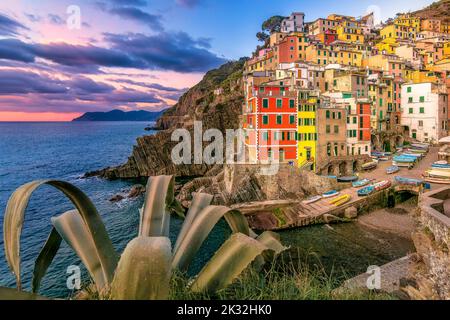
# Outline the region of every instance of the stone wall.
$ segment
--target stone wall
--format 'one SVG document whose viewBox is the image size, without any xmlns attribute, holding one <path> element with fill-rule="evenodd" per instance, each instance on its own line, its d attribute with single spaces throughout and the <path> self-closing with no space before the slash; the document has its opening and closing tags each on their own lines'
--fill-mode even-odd
<svg viewBox="0 0 450 320">
<path fill-rule="evenodd" d="M 413 236 L 414 244 L 424 266 L 422 277 L 428 279 L 434 294 L 441 299 L 450 299 L 450 257 L 449 253 L 450 235 L 450 187 L 445 187 L 426 193 L 420 196 L 419 201 L 419 208 L 417 216 L 419 227 L 417 231 Z"/>
</svg>

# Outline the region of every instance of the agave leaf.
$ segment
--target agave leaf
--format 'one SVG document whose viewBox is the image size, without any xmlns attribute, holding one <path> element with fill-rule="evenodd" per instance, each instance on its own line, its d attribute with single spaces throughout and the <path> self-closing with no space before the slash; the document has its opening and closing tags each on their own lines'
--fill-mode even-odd
<svg viewBox="0 0 450 320">
<path fill-rule="evenodd" d="M 96 245 L 103 271 L 109 282 L 111 281 L 117 264 L 117 255 L 114 249 L 105 227 L 94 205 L 91 201 L 81 190 L 69 183 L 56 180 L 40 180 L 25 184 L 17 189 L 11 196 L 9 200 L 5 211 L 3 228 L 4 234 L 5 255 L 9 266 L 15 276 L 18 289 L 21 289 L 20 260 L 20 237 L 24 220 L 25 211 L 32 193 L 39 187 L 45 184 L 52 186 L 60 190 L 69 198 L 81 215 Z"/>
<path fill-rule="evenodd" d="M 51 219 L 54 227 L 62 238 L 63 238 L 75 252 L 85 266 L 93 280 L 98 290 L 100 291 L 110 283 L 102 267 L 97 248 L 92 235 L 77 210 L 72 210 Z"/>
<path fill-rule="evenodd" d="M 54 258 L 59 248 L 62 241 L 62 238 L 56 230 L 57 229 L 53 228 L 44 246 L 41 250 L 35 262 L 35 265 L 33 273 L 32 286 L 32 292 L 34 293 L 38 292 L 40 285 L 41 281 Z"/>
<path fill-rule="evenodd" d="M 267 232 L 264 232 L 256 238 L 256 239 L 267 247 L 271 249 L 277 254 L 278 254 L 287 249 L 289 249 L 288 248 L 282 245 L 279 234 L 269 231 L 265 231 Z"/>
<path fill-rule="evenodd" d="M 51 300 L 47 298 L 36 294 L 23 291 L 18 291 L 17 289 L 2 287 L 0 287 L 0 300 Z"/>
<path fill-rule="evenodd" d="M 170 240 L 165 237 L 137 237 L 128 244 L 119 261 L 115 276 L 111 288 L 111 298 L 117 300 L 160 300 L 168 298 L 169 290 L 169 283 L 171 275 L 171 247 Z"/>
<path fill-rule="evenodd" d="M 191 288 L 192 292 L 214 292 L 224 288 L 232 283 L 236 279 L 248 268 L 253 265 L 254 262 L 260 265 L 261 261 L 263 261 L 262 256 L 271 250 L 258 241 L 250 237 L 240 233 L 236 233 L 231 236 L 219 249 L 208 263 L 203 268 L 193 282 Z"/>
<path fill-rule="evenodd" d="M 231 226 L 234 232 L 240 232 L 248 235 L 249 230 L 247 225 L 239 217 L 241 213 L 224 206 L 209 206 L 198 212 L 194 220 L 186 231 L 177 248 L 174 252 L 172 267 L 185 271 L 195 256 L 202 244 L 218 221 L 225 215 L 228 217 L 227 222 L 232 222 Z"/>
<path fill-rule="evenodd" d="M 199 212 L 211 204 L 213 197 L 212 195 L 204 193 L 195 193 L 189 209 L 180 231 L 177 238 L 174 248 L 174 253 L 178 248 L 180 243 L 184 238 L 188 230 L 190 229 L 193 222 L 197 216 Z"/>
<path fill-rule="evenodd" d="M 158 237 L 160 236 L 169 237 L 170 217 L 169 210 L 174 201 L 174 180 L 173 176 L 157 176 L 148 178 L 146 195 L 142 215 L 140 230 L 140 236 Z"/>
</svg>

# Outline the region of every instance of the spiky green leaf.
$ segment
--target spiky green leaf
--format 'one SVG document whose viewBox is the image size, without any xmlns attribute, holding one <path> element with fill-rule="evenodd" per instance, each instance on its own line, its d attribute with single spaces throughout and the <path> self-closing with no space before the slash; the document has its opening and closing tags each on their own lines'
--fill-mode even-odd
<svg viewBox="0 0 450 320">
<path fill-rule="evenodd" d="M 80 213 L 90 233 L 91 233 L 98 250 L 102 268 L 108 280 L 111 281 L 117 264 L 117 255 L 110 240 L 105 227 L 94 205 L 86 195 L 81 190 L 69 183 L 63 181 L 53 180 L 40 180 L 25 184 L 17 189 L 11 196 L 9 200 L 5 211 L 3 228 L 4 234 L 5 255 L 9 266 L 16 278 L 17 287 L 21 289 L 20 256 L 20 237 L 23 225 L 25 213 L 29 200 L 33 192 L 39 187 L 45 184 L 52 186 L 63 192 L 75 206 Z"/>
<path fill-rule="evenodd" d="M 169 237 L 170 217 L 170 209 L 174 201 L 174 180 L 173 176 L 158 176 L 154 177 L 150 177 L 147 184 L 144 205 L 141 217 L 140 236 L 146 236 L 157 237 L 161 236 L 165 237 Z"/>
<path fill-rule="evenodd" d="M 200 212 L 205 208 L 210 205 L 213 199 L 212 195 L 204 193 L 195 193 L 189 209 L 180 231 L 177 238 L 174 248 L 174 253 L 178 248 L 180 243 L 184 238 L 187 232 L 191 227 L 193 222 L 197 216 L 199 212 Z"/>
<path fill-rule="evenodd" d="M 165 237 L 139 237 L 132 240 L 127 246 L 120 259 L 111 288 L 111 298 L 118 300 L 159 300 L 168 298 L 169 290 L 169 283 L 171 275 L 171 247 L 170 240 Z"/>
<path fill-rule="evenodd" d="M 260 267 L 263 260 L 262 256 L 271 250 L 260 242 L 246 235 L 239 233 L 234 234 L 224 243 L 200 272 L 192 284 L 191 289 L 194 292 L 213 292 L 222 289 L 231 284 L 246 270 L 250 267 Z"/>
<path fill-rule="evenodd" d="M 41 280 L 45 275 L 47 270 L 54 258 L 59 248 L 62 241 L 62 238 L 56 230 L 55 228 L 52 228 L 47 240 L 40 252 L 35 262 L 35 265 L 33 273 L 32 286 L 32 292 L 37 293 L 39 289 Z"/>
<path fill-rule="evenodd" d="M 60 235 L 69 245 L 75 252 L 85 266 L 99 291 L 103 290 L 110 282 L 107 275 L 102 267 L 100 257 L 100 253 L 91 233 L 84 222 L 77 210 L 72 210 L 51 219 L 54 227 Z"/>
<path fill-rule="evenodd" d="M 173 268 L 179 269 L 185 272 L 192 261 L 202 244 L 213 228 L 222 217 L 226 216 L 228 222 L 232 228 L 233 232 L 240 232 L 248 235 L 249 231 L 248 224 L 243 222 L 241 213 L 224 206 L 209 206 L 197 213 L 197 214 L 184 235 L 183 239 L 180 240 L 179 245 L 174 252 L 173 262 L 172 264 Z"/>
</svg>

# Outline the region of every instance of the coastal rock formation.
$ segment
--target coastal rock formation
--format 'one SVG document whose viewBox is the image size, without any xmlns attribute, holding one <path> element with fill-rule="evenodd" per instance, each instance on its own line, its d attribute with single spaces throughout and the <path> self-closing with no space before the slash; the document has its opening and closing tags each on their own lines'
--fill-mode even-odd
<svg viewBox="0 0 450 320">
<path fill-rule="evenodd" d="M 227 129 L 237 129 L 239 125 L 239 118 L 243 101 L 242 78 L 243 66 L 246 59 L 240 59 L 239 61 L 229 62 L 214 70 L 209 71 L 200 82 L 185 93 L 176 105 L 166 111 L 157 122 L 156 127 L 163 130 L 154 135 L 139 137 L 127 162 L 120 166 L 87 173 L 86 176 L 99 176 L 109 179 L 149 177 L 147 176 L 169 174 L 181 177 L 192 177 L 204 175 L 212 166 L 203 164 L 175 165 L 171 158 L 171 150 L 178 142 L 171 141 L 172 132 L 178 128 L 183 128 L 193 132 L 194 121 L 202 121 L 203 132 L 210 128 L 216 128 L 223 132 Z M 216 88 L 221 88 L 220 94 L 215 94 Z"/>
<path fill-rule="evenodd" d="M 331 189 L 340 188 L 337 184 L 336 180 L 318 176 L 311 172 L 303 170 L 287 165 L 280 165 L 278 172 L 273 175 L 264 175 L 261 171 L 261 167 L 256 165 L 245 165 L 238 164 L 234 165 L 225 165 L 222 169 L 219 165 L 213 168 L 202 177 L 196 178 L 184 185 L 181 189 L 177 197 L 182 204 L 187 207 L 192 198 L 193 192 L 203 192 L 215 195 L 213 202 L 216 204 L 227 205 L 231 205 L 250 202 L 272 200 L 289 200 L 298 201 L 312 194 L 319 194 Z"/>
</svg>

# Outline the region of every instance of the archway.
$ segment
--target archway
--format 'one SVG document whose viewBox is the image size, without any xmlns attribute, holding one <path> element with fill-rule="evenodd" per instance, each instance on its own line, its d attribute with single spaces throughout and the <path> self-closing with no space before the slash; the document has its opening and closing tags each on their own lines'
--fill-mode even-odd
<svg viewBox="0 0 450 320">
<path fill-rule="evenodd" d="M 353 173 L 357 172 L 358 170 L 357 171 L 358 167 L 358 163 L 357 161 L 353 161 L 352 166 Z"/>
<path fill-rule="evenodd" d="M 391 142 L 389 140 L 385 140 L 383 143 L 383 150 L 386 152 L 391 152 Z"/>
<path fill-rule="evenodd" d="M 333 166 L 331 165 L 329 165 L 327 170 L 327 174 L 329 175 L 333 175 Z"/>
<path fill-rule="evenodd" d="M 378 136 L 374 134 L 372 134 L 371 137 L 371 141 L 373 149 L 376 150 L 378 149 L 380 145 Z"/>
<path fill-rule="evenodd" d="M 346 164 L 345 162 L 341 162 L 339 165 L 339 175 L 344 176 L 346 173 Z"/>
</svg>

